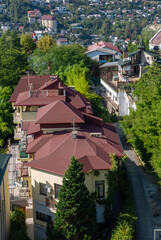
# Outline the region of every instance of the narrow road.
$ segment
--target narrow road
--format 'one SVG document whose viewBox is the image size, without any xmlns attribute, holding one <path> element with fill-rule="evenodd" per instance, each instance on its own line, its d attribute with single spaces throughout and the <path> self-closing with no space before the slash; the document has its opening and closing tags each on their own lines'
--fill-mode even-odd
<svg viewBox="0 0 161 240">
<path fill-rule="evenodd" d="M 161 195 L 158 191 L 158 190 L 157 186 L 153 183 L 153 178 L 146 173 L 140 165 L 140 161 L 136 154 L 131 148 L 131 146 L 126 143 L 124 134 L 121 128 L 119 128 L 119 124 L 118 122 L 115 126 L 118 133 L 125 153 L 128 157 L 128 159 L 126 163 L 126 168 L 128 172 L 129 179 L 130 179 L 133 191 L 133 195 L 135 203 L 137 217 L 138 217 L 136 229 L 136 240 L 153 240 L 154 238 L 154 229 L 161 229 Z M 159 238 L 154 239 L 157 240 L 161 238 Z"/>
</svg>

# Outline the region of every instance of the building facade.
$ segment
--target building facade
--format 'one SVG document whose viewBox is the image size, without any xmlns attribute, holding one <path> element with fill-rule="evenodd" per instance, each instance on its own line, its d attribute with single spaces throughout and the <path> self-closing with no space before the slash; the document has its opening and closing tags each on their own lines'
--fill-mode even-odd
<svg viewBox="0 0 161 240">
<path fill-rule="evenodd" d="M 4 154 L 0 154 L 0 239 L 3 240 L 7 240 L 9 239 L 10 229 L 10 197 L 9 193 L 8 170 L 8 164 L 10 156 L 11 155 Z"/>
<path fill-rule="evenodd" d="M 85 174 L 85 183 L 90 192 L 96 192 L 98 199 L 106 198 L 107 186 L 105 174 L 107 174 L 111 166 L 110 155 L 112 153 L 121 158 L 123 154 L 122 148 L 114 126 L 103 122 L 101 118 L 93 116 L 90 101 L 72 88 L 65 85 L 62 82 L 55 74 L 51 76 L 30 76 L 30 79 L 24 76 L 20 80 L 10 100 L 16 109 L 22 107 L 22 126 L 25 131 L 26 142 L 24 146 L 24 153 L 33 157 L 30 161 L 26 161 L 25 164 L 31 173 L 31 179 L 33 202 L 35 239 L 46 238 L 45 233 L 47 222 L 54 222 L 56 211 L 55 205 L 58 201 L 58 194 L 61 187 L 64 175 L 70 163 L 71 157 L 74 155 L 83 166 L 83 171 Z M 100 223 L 104 221 L 104 207 L 98 204 L 96 207 L 97 211 L 97 221 Z M 94 174 L 96 170 L 98 174 Z"/>
</svg>

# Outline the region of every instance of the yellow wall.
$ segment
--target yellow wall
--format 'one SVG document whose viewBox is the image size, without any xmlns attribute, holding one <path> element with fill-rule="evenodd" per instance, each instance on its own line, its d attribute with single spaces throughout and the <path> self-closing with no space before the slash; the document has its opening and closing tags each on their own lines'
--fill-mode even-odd
<svg viewBox="0 0 161 240">
<path fill-rule="evenodd" d="M 8 167 L 7 165 L 6 171 L 4 176 L 5 190 L 5 196 L 6 212 L 6 225 L 7 233 L 11 232 L 10 231 L 10 200 L 9 189 L 9 185 L 8 178 L 9 180 L 8 175 Z"/>
<path fill-rule="evenodd" d="M 10 198 L 9 191 L 8 174 L 8 167 L 7 167 L 2 181 L 1 184 L 0 188 L 1 194 L 1 200 L 4 200 L 4 205 L 1 206 L 4 207 L 4 206 L 6 207 L 2 209 L 2 213 L 6 218 L 4 222 L 4 228 L 2 228 L 2 232 L 4 230 L 4 234 L 7 235 L 5 237 L 5 238 L 2 237 L 2 239 L 3 240 L 7 240 L 9 238 L 10 228 Z M 3 233 L 2 233 L 1 232 L 0 237 L 1 235 L 1 234 L 3 234 Z M 5 210 L 5 215 L 4 213 Z M 5 236 L 4 235 L 2 235 L 2 236 Z"/>
</svg>

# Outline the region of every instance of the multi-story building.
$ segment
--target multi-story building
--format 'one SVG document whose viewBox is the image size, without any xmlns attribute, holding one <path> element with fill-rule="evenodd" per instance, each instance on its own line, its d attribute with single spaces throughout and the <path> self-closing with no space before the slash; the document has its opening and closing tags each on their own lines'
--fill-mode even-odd
<svg viewBox="0 0 161 240">
<path fill-rule="evenodd" d="M 24 166 L 24 162 L 32 161 L 34 155 L 26 152 L 26 144 L 27 140 L 31 137 L 32 132 L 30 132 L 30 128 L 34 127 L 37 135 L 41 134 L 41 130 L 37 132 L 37 126 L 33 125 L 36 118 L 37 112 L 39 108 L 53 102 L 57 100 L 61 100 L 69 102 L 73 100 L 75 102 L 80 101 L 81 103 L 82 110 L 88 113 L 92 113 L 90 102 L 89 100 L 84 100 L 83 96 L 69 88 L 65 85 L 54 75 L 48 75 L 44 76 L 22 76 L 17 86 L 10 99 L 10 102 L 12 102 L 12 105 L 15 110 L 13 116 L 13 120 L 16 125 L 14 133 L 14 139 L 19 141 L 19 147 L 18 160 L 22 163 L 19 164 L 18 175 L 19 180 L 23 178 L 22 186 L 22 190 L 30 196 L 32 195 L 31 182 L 30 174 Z"/>
<path fill-rule="evenodd" d="M 49 31 L 51 31 L 55 33 L 57 32 L 57 21 L 55 17 L 56 16 L 48 15 L 43 15 L 42 18 L 42 26 L 46 27 L 48 30 Z"/>
<path fill-rule="evenodd" d="M 26 76 L 22 77 L 13 94 L 11 100 L 16 108 L 22 106 L 22 123 L 25 124 L 24 120 L 28 120 L 28 127 L 26 123 L 26 140 L 27 138 L 25 153 L 33 156 L 33 160 L 24 164 L 31 169 L 31 178 L 33 202 L 35 239 L 46 238 L 45 233 L 47 222 L 54 221 L 56 210 L 55 204 L 58 202 L 58 192 L 61 187 L 64 174 L 67 169 L 73 154 L 83 166 L 83 170 L 85 174 L 85 183 L 91 193 L 96 191 L 98 198 L 103 199 L 106 195 L 108 186 L 106 182 L 105 175 L 111 167 L 110 154 L 113 153 L 121 158 L 123 154 L 122 148 L 117 134 L 113 125 L 103 123 L 102 119 L 92 115 L 91 105 L 89 100 L 73 89 L 63 84 L 57 76 L 30 76 L 30 85 Z M 97 204 L 97 222 L 104 222 L 104 206 Z"/>
<path fill-rule="evenodd" d="M 105 93 L 101 93 L 102 96 L 107 103 L 107 107 L 110 113 L 116 112 L 115 113 L 120 116 L 128 115 L 130 107 L 136 110 L 136 107 L 131 88 L 130 89 L 129 84 L 139 79 L 147 70 L 143 68 L 153 63 L 153 62 L 158 60 L 157 53 L 145 50 L 145 46 L 140 46 L 137 50 L 128 54 L 128 50 L 126 46 L 123 51 L 123 58 L 118 61 L 112 62 L 108 62 L 104 64 L 100 67 L 101 71 L 101 83 L 105 89 Z"/>
<path fill-rule="evenodd" d="M 3 240 L 7 240 L 9 239 L 10 227 L 10 199 L 9 191 L 8 172 L 8 164 L 10 156 L 11 155 L 5 154 L 0 154 L 0 239 Z"/>
</svg>

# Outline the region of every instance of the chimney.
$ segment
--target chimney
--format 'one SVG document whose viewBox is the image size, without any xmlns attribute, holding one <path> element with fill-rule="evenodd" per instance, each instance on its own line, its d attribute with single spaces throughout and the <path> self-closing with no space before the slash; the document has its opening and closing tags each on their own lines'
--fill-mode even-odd
<svg viewBox="0 0 161 240">
<path fill-rule="evenodd" d="M 123 61 L 126 61 L 128 58 L 128 47 L 126 45 L 123 49 Z"/>
</svg>

